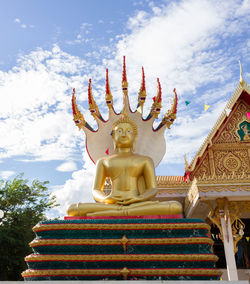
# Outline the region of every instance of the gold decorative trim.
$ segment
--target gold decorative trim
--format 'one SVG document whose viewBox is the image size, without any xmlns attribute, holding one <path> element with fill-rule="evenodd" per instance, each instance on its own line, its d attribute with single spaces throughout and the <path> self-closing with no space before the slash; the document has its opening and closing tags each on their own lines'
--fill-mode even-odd
<svg viewBox="0 0 250 284">
<path fill-rule="evenodd" d="M 233 154 L 235 153 L 229 152 L 224 158 L 222 161 L 223 165 L 227 170 L 231 172 L 235 172 L 239 170 L 242 164 L 241 165 L 241 160 L 235 155 Z"/>
<path fill-rule="evenodd" d="M 247 143 L 243 144 L 239 142 L 234 142 L 230 143 L 230 150 L 239 150 L 247 148 L 250 148 L 250 143 Z M 214 144 L 209 147 L 209 149 L 214 150 L 228 150 L 229 148 L 229 144 L 227 143 L 220 143 L 218 144 Z"/>
<path fill-rule="evenodd" d="M 161 186 L 163 187 L 158 187 L 157 197 L 163 194 L 177 194 L 181 195 L 186 194 L 190 185 L 191 184 L 185 185 L 185 188 L 181 188 L 180 190 L 180 186 L 175 185 L 173 186 L 177 188 L 173 188 L 172 184 L 171 187 L 172 188 L 168 188 L 169 185 Z M 181 187 L 183 187 L 182 185 Z"/>
<path fill-rule="evenodd" d="M 127 277 L 130 272 L 125 266 L 120 272 L 122 275 L 124 280 L 127 280 Z"/>
<path fill-rule="evenodd" d="M 187 195 L 184 202 L 184 211 L 187 216 L 189 210 L 195 199 L 197 199 L 199 196 L 199 190 L 197 184 L 197 180 L 195 177 L 190 188 L 187 193 Z"/>
<path fill-rule="evenodd" d="M 243 184 L 245 183 L 250 184 L 250 173 L 242 172 L 241 174 L 237 174 L 234 172 L 230 173 L 232 174 L 226 174 L 225 172 L 221 175 L 215 175 L 209 176 L 205 175 L 196 178 L 199 183 L 203 182 L 204 183 L 210 183 L 208 184 L 215 183 L 225 183 L 230 184 L 232 183 Z"/>
<path fill-rule="evenodd" d="M 30 247 L 44 246 L 55 245 L 61 245 L 59 246 L 66 245 L 123 245 L 123 239 L 36 239 L 29 243 Z M 197 244 L 195 243 L 213 245 L 213 240 L 209 238 L 205 237 L 192 237 L 190 238 L 172 238 L 138 239 L 127 239 L 126 245 L 158 245 L 179 244 Z"/>
<path fill-rule="evenodd" d="M 60 269 L 38 270 L 28 269 L 22 273 L 22 277 L 28 277 L 51 276 L 58 276 L 62 275 L 73 276 L 95 275 L 104 276 L 118 276 L 122 274 L 122 271 L 119 269 Z M 206 275 L 213 276 L 219 276 L 223 273 L 217 269 L 201 269 L 197 268 L 193 269 L 175 269 L 172 268 L 168 269 L 129 269 L 129 276 L 156 276 L 154 275 L 162 276 L 174 276 L 172 275 L 181 276 L 185 275 L 196 276 Z"/>
<path fill-rule="evenodd" d="M 127 235 L 124 235 L 121 240 L 123 247 L 124 253 L 126 251 L 128 242 L 129 241 L 126 236 Z"/>
<path fill-rule="evenodd" d="M 212 174 L 209 161 L 209 152 L 207 151 L 206 150 L 200 158 L 199 165 L 191 172 L 190 179 L 193 179 L 193 177 L 197 177 L 205 175 L 210 175 Z"/>
<path fill-rule="evenodd" d="M 242 238 L 244 234 L 245 225 L 240 218 L 240 217 L 244 211 L 245 212 L 250 213 L 250 201 L 228 201 L 228 209 L 230 216 L 231 220 L 231 224 L 233 237 L 234 247 L 234 251 L 235 253 L 238 251 L 237 244 Z"/>
<path fill-rule="evenodd" d="M 218 259 L 217 255 L 209 254 L 179 254 L 141 254 L 137 255 L 129 254 L 122 254 L 90 255 L 48 255 L 32 254 L 24 258 L 26 262 L 45 261 L 217 261 Z"/>
<path fill-rule="evenodd" d="M 209 219 L 218 227 L 220 232 L 219 236 L 222 241 L 224 241 L 223 233 L 221 223 L 221 218 L 223 218 L 227 221 L 229 216 L 230 218 L 232 231 L 234 247 L 234 253 L 237 253 L 238 250 L 237 245 L 238 241 L 243 237 L 245 225 L 240 218 L 243 212 L 250 212 L 250 201 L 228 201 L 227 198 L 217 198 L 216 201 L 217 205 L 215 209 L 213 207 L 211 202 L 210 201 L 206 201 L 210 208 L 210 212 L 208 216 Z M 228 239 L 229 237 L 227 231 L 225 238 Z"/>
<path fill-rule="evenodd" d="M 229 192 L 246 191 L 250 191 L 250 186 L 248 185 L 229 185 L 213 186 L 215 185 L 207 186 L 199 186 L 198 184 L 198 187 L 199 191 L 206 192 L 214 192 L 214 191 L 219 192 L 226 191 L 224 192 Z"/>
<path fill-rule="evenodd" d="M 158 223 L 151 224 L 153 223 L 121 224 L 76 224 L 68 223 L 66 224 L 37 224 L 37 225 L 33 227 L 33 231 L 35 232 L 51 230 L 87 230 L 91 229 L 100 230 L 98 229 L 105 230 L 144 230 L 146 229 L 151 230 L 158 229 L 156 230 L 163 229 L 206 229 L 210 229 L 209 225 L 205 223 L 170 223 L 166 224 Z"/>
<path fill-rule="evenodd" d="M 213 141 L 216 144 L 225 144 L 223 143 L 231 144 L 231 143 L 235 145 L 235 143 L 237 143 L 242 146 L 244 147 L 241 140 L 240 141 L 240 137 L 237 132 L 239 129 L 239 125 L 242 121 L 243 120 L 247 120 L 247 116 L 246 113 L 249 108 L 249 104 L 244 100 L 239 100 L 235 103 L 234 107 L 234 111 L 229 114 L 229 118 L 225 123 L 219 130 L 218 134 Z"/>
</svg>

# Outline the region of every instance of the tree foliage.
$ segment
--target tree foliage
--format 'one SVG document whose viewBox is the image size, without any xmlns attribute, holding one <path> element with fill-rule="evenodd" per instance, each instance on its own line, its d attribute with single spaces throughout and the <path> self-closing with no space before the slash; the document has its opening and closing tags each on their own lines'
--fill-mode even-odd
<svg viewBox="0 0 250 284">
<path fill-rule="evenodd" d="M 11 281 L 16 280 L 23 280 L 21 274 L 27 267 L 23 258 L 33 252 L 32 251 L 28 244 L 33 240 L 35 236 L 32 230 L 32 227 L 42 220 L 46 219 L 45 213 L 47 210 L 57 206 L 54 196 L 50 196 L 47 186 L 48 182 L 41 182 L 35 179 L 29 186 L 28 181 L 29 180 L 23 179 L 23 175 L 19 175 L 11 181 L 0 181 L 0 209 L 4 212 L 4 216 L 1 221 L 0 228 L 0 280 L 7 280 Z"/>
</svg>

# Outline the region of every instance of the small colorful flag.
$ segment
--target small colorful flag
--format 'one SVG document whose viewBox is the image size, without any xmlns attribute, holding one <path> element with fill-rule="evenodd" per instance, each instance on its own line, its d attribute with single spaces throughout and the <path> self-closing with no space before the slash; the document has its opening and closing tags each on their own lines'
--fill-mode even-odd
<svg viewBox="0 0 250 284">
<path fill-rule="evenodd" d="M 204 110 L 207 111 L 208 109 L 209 107 L 210 109 L 210 105 L 204 105 Z"/>
<path fill-rule="evenodd" d="M 185 101 L 186 106 L 187 106 L 192 102 L 189 101 Z"/>
<path fill-rule="evenodd" d="M 105 152 L 108 156 L 109 154 L 109 147 Z"/>
<path fill-rule="evenodd" d="M 250 119 L 250 112 L 245 113 L 247 114 L 247 119 Z"/>
</svg>

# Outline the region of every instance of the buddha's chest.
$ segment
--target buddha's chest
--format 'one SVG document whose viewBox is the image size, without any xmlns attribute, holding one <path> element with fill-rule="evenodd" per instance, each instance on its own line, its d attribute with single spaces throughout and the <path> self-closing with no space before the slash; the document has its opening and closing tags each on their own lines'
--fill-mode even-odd
<svg viewBox="0 0 250 284">
<path fill-rule="evenodd" d="M 111 159 L 105 163 L 105 166 L 106 174 L 112 178 L 112 177 L 123 176 L 134 177 L 138 177 L 142 174 L 143 168 L 143 163 L 138 158 L 134 157 L 125 158 L 117 157 L 119 158 L 115 158 Z"/>
</svg>

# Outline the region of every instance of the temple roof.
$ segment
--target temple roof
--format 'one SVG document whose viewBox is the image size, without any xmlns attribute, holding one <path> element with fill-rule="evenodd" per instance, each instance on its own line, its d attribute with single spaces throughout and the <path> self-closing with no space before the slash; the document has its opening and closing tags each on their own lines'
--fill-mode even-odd
<svg viewBox="0 0 250 284">
<path fill-rule="evenodd" d="M 162 185 L 175 184 L 180 184 L 185 182 L 185 180 L 184 176 L 156 176 L 156 180 L 158 185 Z"/>
<path fill-rule="evenodd" d="M 220 116 L 201 146 L 192 160 L 188 167 L 186 167 L 186 172 L 191 172 L 194 170 L 198 160 L 200 159 L 209 145 L 210 147 L 213 143 L 212 140 L 216 134 L 218 130 L 226 119 L 228 118 L 229 114 L 238 100 L 240 97 L 243 98 L 249 102 L 250 102 L 250 87 L 243 79 L 241 74 L 240 79 L 240 80 L 236 88 L 231 97 Z"/>
</svg>

